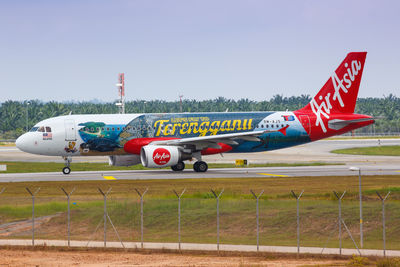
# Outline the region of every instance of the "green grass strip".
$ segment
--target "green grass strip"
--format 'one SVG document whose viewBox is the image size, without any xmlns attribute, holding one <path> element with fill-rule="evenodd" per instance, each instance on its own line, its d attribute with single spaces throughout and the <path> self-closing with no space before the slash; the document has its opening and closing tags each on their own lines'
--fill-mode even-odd
<svg viewBox="0 0 400 267">
<path fill-rule="evenodd" d="M 341 154 L 362 155 L 368 155 L 389 156 L 400 156 L 400 146 L 376 146 L 372 147 L 362 147 L 343 149 L 339 149 L 331 151 L 333 153 Z"/>
</svg>

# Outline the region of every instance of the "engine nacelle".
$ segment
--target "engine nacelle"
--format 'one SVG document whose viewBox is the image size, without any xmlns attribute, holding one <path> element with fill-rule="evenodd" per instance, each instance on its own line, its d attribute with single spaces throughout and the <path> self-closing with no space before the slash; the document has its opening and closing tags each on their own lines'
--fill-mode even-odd
<svg viewBox="0 0 400 267">
<path fill-rule="evenodd" d="M 116 166 L 130 166 L 135 165 L 140 163 L 140 156 L 138 155 L 111 155 L 113 156 L 109 156 L 109 165 Z"/>
<path fill-rule="evenodd" d="M 150 145 L 146 145 L 141 148 L 140 158 L 143 166 L 153 168 L 159 168 L 176 165 L 178 162 L 186 160 L 193 158 L 192 157 L 191 153 L 184 153 L 180 147 L 172 146 L 164 146 Z"/>
</svg>

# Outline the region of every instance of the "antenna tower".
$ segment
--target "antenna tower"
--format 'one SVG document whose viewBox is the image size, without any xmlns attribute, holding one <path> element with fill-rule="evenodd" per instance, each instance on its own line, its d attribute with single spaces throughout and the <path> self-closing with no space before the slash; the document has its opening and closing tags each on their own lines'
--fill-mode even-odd
<svg viewBox="0 0 400 267">
<path fill-rule="evenodd" d="M 118 76 L 118 82 L 116 85 L 118 89 L 119 97 L 120 97 L 119 102 L 116 103 L 119 109 L 119 114 L 124 114 L 125 112 L 125 92 L 124 73 L 119 73 Z"/>
</svg>

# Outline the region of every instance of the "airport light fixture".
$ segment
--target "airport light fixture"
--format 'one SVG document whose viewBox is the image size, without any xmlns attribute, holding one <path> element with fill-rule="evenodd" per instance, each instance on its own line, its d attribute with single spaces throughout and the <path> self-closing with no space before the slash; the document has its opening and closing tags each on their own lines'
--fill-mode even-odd
<svg viewBox="0 0 400 267">
<path fill-rule="evenodd" d="M 26 130 L 28 133 L 29 129 L 29 114 L 28 112 L 30 111 L 28 111 L 30 103 L 29 100 L 26 104 Z"/>
<path fill-rule="evenodd" d="M 359 177 L 359 198 L 360 216 L 360 247 L 363 248 L 363 225 L 362 208 L 362 196 L 361 179 L 361 169 L 358 167 L 350 167 L 349 170 L 352 171 L 358 171 Z"/>
</svg>

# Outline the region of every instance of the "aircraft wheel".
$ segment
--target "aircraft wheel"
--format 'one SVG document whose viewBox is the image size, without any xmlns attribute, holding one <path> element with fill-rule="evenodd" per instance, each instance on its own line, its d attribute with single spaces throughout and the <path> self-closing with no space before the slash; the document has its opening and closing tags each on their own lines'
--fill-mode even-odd
<svg viewBox="0 0 400 267">
<path fill-rule="evenodd" d="M 64 167 L 62 170 L 63 174 L 67 175 L 70 174 L 71 170 L 69 167 Z"/>
<path fill-rule="evenodd" d="M 196 172 L 206 172 L 208 170 L 208 166 L 206 162 L 202 161 L 198 161 L 194 163 L 193 167 Z"/>
<path fill-rule="evenodd" d="M 176 165 L 172 166 L 171 167 L 172 170 L 175 171 L 183 171 L 185 169 L 185 165 L 184 162 L 178 162 Z"/>
</svg>

